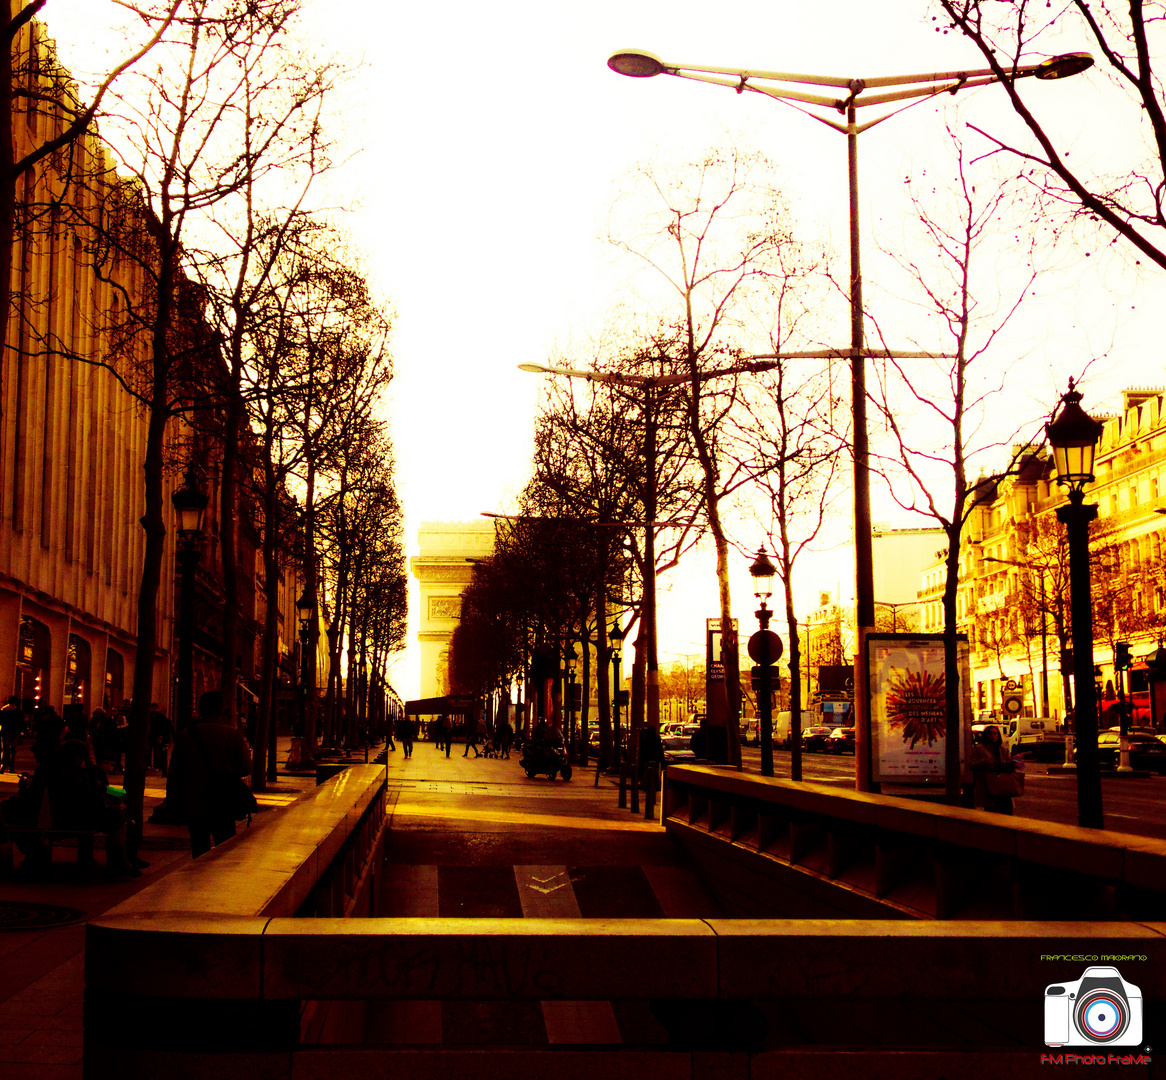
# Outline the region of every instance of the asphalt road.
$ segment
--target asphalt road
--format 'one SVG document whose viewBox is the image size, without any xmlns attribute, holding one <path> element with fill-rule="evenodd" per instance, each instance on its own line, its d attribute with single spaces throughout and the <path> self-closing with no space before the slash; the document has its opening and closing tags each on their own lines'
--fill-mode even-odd
<svg viewBox="0 0 1166 1080">
<path fill-rule="evenodd" d="M 1105 825 L 1108 830 L 1166 839 L 1166 777 L 1153 775 L 1147 778 L 1123 779 L 1102 771 L 1102 791 Z M 1047 763 L 1028 763 L 1026 767 L 1026 794 L 1014 802 L 1016 815 L 1066 824 L 1077 824 L 1077 789 L 1075 775 L 1049 775 Z M 852 787 L 854 782 L 854 758 L 850 755 L 802 754 L 803 779 Z M 774 754 L 775 775 L 786 778 L 790 776 L 790 753 L 776 748 Z M 745 770 L 760 772 L 760 749 L 746 746 L 742 752 Z M 906 793 L 906 789 L 891 791 L 884 789 L 889 794 Z"/>
</svg>

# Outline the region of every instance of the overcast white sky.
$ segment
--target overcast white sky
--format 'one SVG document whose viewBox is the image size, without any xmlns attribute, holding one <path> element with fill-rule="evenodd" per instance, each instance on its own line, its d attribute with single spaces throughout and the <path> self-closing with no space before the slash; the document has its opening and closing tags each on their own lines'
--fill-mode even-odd
<svg viewBox="0 0 1166 1080">
<path fill-rule="evenodd" d="M 780 162 L 783 181 L 808 234 L 830 233 L 840 278 L 846 271 L 846 159 L 844 137 L 773 101 L 669 78 L 636 81 L 610 73 L 605 60 L 617 47 L 646 47 L 670 61 L 862 76 L 980 67 L 980 60 L 961 38 L 936 32 L 926 0 L 842 0 L 814 6 L 799 0 L 591 0 L 585 3 L 451 0 L 443 4 L 396 4 L 364 0 L 310 0 L 307 31 L 319 48 L 365 61 L 346 93 L 343 138 L 354 155 L 331 187 L 384 293 L 397 312 L 391 409 L 410 547 L 422 520 L 477 520 L 480 511 L 505 508 L 526 480 L 540 378 L 515 370 L 522 360 L 544 361 L 555 344 L 594 322 L 619 294 L 621 277 L 599 237 L 616 183 L 636 161 L 652 156 L 693 157 L 732 133 Z M 1161 382 L 1162 314 L 1140 306 L 1161 284 L 1154 277 L 1144 290 L 1113 262 L 1081 259 L 1026 314 L 1024 341 L 1015 343 L 1032 378 L 1009 411 L 1047 412 L 1067 377 L 1101 353 L 1084 385 L 1087 408 L 1112 407 L 1122 386 Z M 881 266 L 874 237 L 890 245 L 902 231 L 904 179 L 943 135 L 942 105 L 922 104 L 861 137 L 860 164 L 864 268 L 874 282 Z M 711 566 L 694 563 L 661 581 L 661 658 L 702 649 L 703 619 L 718 608 Z M 1055 101 L 1065 136 L 1080 153 L 1116 139 L 1101 77 L 1089 74 L 1070 81 L 1025 87 L 1042 108 Z M 96 23 L 111 6 L 95 0 L 50 0 L 43 16 L 59 40 L 101 41 Z M 994 131 L 1016 130 L 998 87 L 966 94 L 965 118 Z M 802 587 L 807 598 L 848 583 L 850 571 L 836 553 L 814 563 Z M 734 586 L 737 615 L 749 626 L 754 605 L 743 560 Z M 407 697 L 417 692 L 417 661 L 411 652 L 398 667 L 398 688 Z M 835 297 L 838 344 L 849 338 L 845 299 Z M 893 514 L 876 496 L 875 520 Z M 1080 50 L 1085 42 L 1069 38 L 1057 47 Z"/>
</svg>

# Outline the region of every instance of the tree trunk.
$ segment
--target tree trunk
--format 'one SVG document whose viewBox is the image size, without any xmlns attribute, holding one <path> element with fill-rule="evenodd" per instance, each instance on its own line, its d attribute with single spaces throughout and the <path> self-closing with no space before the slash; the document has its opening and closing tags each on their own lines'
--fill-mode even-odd
<svg viewBox="0 0 1166 1080">
<path fill-rule="evenodd" d="M 319 621 L 320 602 L 318 589 L 315 541 L 315 487 L 316 473 L 315 464 L 309 453 L 309 461 L 306 480 L 305 513 L 304 565 L 305 593 L 313 599 L 312 617 L 309 622 L 306 660 L 307 684 L 303 690 L 305 695 L 304 726 L 302 733 L 301 760 L 308 765 L 315 761 L 317 744 L 317 655 L 319 636 Z"/>
<path fill-rule="evenodd" d="M 274 723 L 278 640 L 279 563 L 278 558 L 279 511 L 278 492 L 270 462 L 270 438 L 265 445 L 265 472 L 263 550 L 265 613 L 261 665 L 259 707 L 253 752 L 252 789 L 258 791 L 266 790 L 268 741 Z"/>
<path fill-rule="evenodd" d="M 224 723 L 236 724 L 236 702 L 239 598 L 239 576 L 237 546 L 239 447 L 243 408 L 238 373 L 232 373 L 228 386 L 220 492 L 220 546 L 224 592 L 221 639 L 223 653 L 219 684 L 224 704 Z"/>
</svg>

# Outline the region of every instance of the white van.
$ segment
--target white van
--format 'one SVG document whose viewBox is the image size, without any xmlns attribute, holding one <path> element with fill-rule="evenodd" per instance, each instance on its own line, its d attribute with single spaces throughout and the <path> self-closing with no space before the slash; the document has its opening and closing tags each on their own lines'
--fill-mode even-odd
<svg viewBox="0 0 1166 1080">
<path fill-rule="evenodd" d="M 773 720 L 772 733 L 774 744 L 788 750 L 790 744 L 791 712 L 782 711 L 777 713 Z"/>
<path fill-rule="evenodd" d="M 1054 719 L 1046 717 L 1023 717 L 1006 721 L 1005 738 L 1010 754 L 1022 753 L 1036 760 L 1063 760 L 1065 742 L 1065 734 Z"/>
</svg>

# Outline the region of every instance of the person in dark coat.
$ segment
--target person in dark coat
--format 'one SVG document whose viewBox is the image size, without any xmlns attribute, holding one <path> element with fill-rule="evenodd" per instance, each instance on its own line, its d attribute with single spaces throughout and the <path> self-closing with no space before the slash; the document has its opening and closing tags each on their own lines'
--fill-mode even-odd
<svg viewBox="0 0 1166 1080">
<path fill-rule="evenodd" d="M 188 827 L 193 858 L 197 858 L 210 849 L 212 838 L 216 846 L 236 835 L 234 814 L 223 782 L 250 774 L 251 756 L 244 739 L 236 728 L 223 722 L 223 697 L 219 691 L 208 691 L 199 698 L 197 720 L 177 735 L 170 761 L 167 788 L 167 800 Z"/>
<path fill-rule="evenodd" d="M 60 744 L 65 723 L 50 704 L 37 709 L 34 719 L 34 739 L 31 750 L 38 765 L 44 765 L 52 761 Z"/>
<path fill-rule="evenodd" d="M 24 715 L 17 697 L 13 695 L 8 698 L 7 703 L 0 711 L 0 771 L 15 771 L 16 754 L 20 737 L 23 733 L 24 723 Z"/>
</svg>

